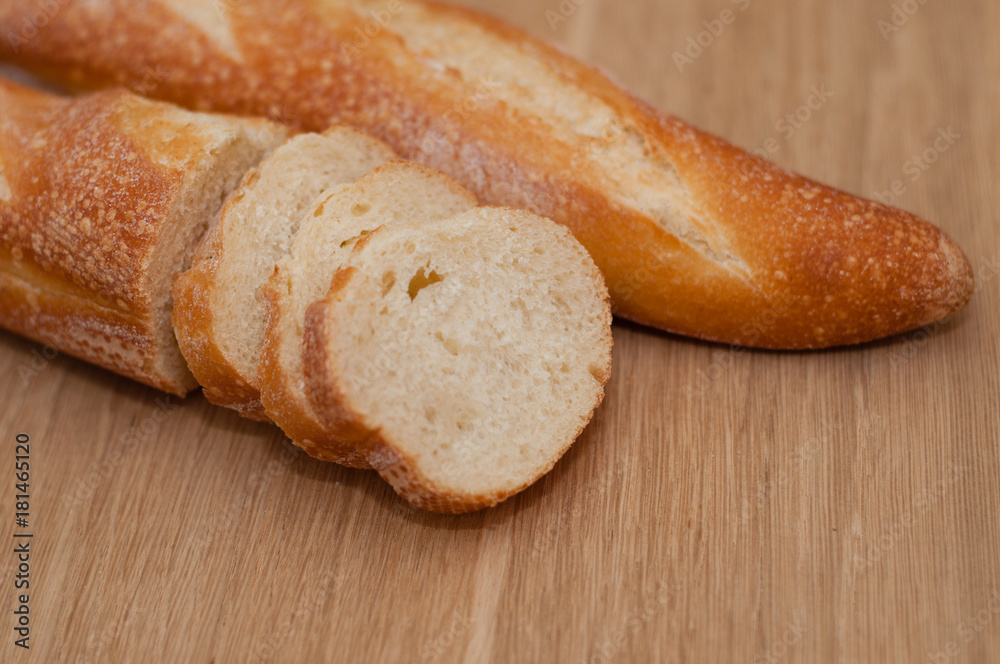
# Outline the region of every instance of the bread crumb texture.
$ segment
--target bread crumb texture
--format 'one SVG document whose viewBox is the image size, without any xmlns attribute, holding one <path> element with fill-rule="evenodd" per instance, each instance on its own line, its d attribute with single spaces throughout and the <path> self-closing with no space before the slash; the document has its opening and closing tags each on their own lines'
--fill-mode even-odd
<svg viewBox="0 0 1000 664">
<path fill-rule="evenodd" d="M 606 289 L 593 261 L 565 229 L 527 212 L 481 207 L 446 221 L 404 226 L 369 236 L 350 261 L 355 273 L 335 296 L 336 304 L 328 310 L 329 374 L 337 377 L 347 410 L 353 411 L 376 436 L 371 463 L 405 497 L 428 509 L 460 511 L 492 504 L 527 486 L 549 470 L 584 428 L 603 395 L 603 387 L 610 374 L 611 349 L 610 314 Z"/>
</svg>

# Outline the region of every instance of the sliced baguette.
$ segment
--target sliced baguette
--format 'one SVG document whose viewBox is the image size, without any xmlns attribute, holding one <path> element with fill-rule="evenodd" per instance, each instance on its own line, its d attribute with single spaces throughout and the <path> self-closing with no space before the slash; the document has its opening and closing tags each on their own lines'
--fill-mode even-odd
<svg viewBox="0 0 1000 664">
<path fill-rule="evenodd" d="M 325 188 L 351 181 L 395 156 L 382 142 L 346 127 L 335 127 L 324 133 L 298 135 L 280 147 L 257 170 L 250 172 L 221 213 L 220 219 L 198 248 L 192 267 L 176 280 L 173 291 L 175 303 L 173 321 L 182 352 L 210 402 L 235 409 L 248 418 L 267 421 L 260 399 L 257 368 L 263 341 L 265 322 L 262 288 L 280 257 L 287 251 L 298 224 L 315 199 Z"/>
<path fill-rule="evenodd" d="M 549 470 L 578 436 L 601 401 L 611 362 L 611 316 L 606 286 L 592 259 L 566 229 L 528 212 L 497 208 L 479 208 L 445 220 L 378 229 L 357 245 L 346 268 L 337 273 L 328 296 L 308 307 L 303 350 L 307 387 L 314 407 L 343 439 L 353 442 L 402 497 L 421 508 L 453 514 L 488 507 L 523 489 Z"/>
<path fill-rule="evenodd" d="M 278 263 L 264 290 L 268 322 L 258 371 L 262 401 L 266 413 L 298 445 L 317 458 L 356 467 L 371 467 L 355 446 L 343 444 L 314 414 L 305 391 L 302 358 L 303 325 L 307 306 L 326 295 L 334 274 L 347 260 L 356 241 L 380 226 L 394 226 L 405 222 L 417 223 L 450 217 L 476 206 L 476 198 L 451 178 L 437 171 L 413 162 L 395 161 L 383 165 L 353 183 L 336 187 L 322 194 L 313 210 L 302 219 L 289 252 Z"/>
<path fill-rule="evenodd" d="M 2 326 L 77 357 L 179 396 L 198 386 L 178 349 L 170 319 L 172 281 L 190 262 L 195 246 L 243 175 L 288 137 L 286 129 L 268 122 L 189 112 L 168 104 L 149 101 L 119 89 L 69 99 L 37 91 L 0 79 L 0 322 Z"/>
</svg>

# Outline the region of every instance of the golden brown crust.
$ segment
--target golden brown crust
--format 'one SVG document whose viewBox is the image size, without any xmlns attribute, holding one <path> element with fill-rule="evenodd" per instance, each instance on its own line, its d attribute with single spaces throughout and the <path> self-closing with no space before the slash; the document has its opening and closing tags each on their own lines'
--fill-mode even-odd
<svg viewBox="0 0 1000 664">
<path fill-rule="evenodd" d="M 325 429 L 335 432 L 339 441 L 354 446 L 359 455 L 366 456 L 369 450 L 367 442 L 373 434 L 372 430 L 364 426 L 354 411 L 344 407 L 345 396 L 335 375 L 331 372 L 327 358 L 327 340 L 329 336 L 329 313 L 342 296 L 345 288 L 357 271 L 352 267 L 346 267 L 338 270 L 332 279 L 330 289 L 326 297 L 313 303 L 307 308 L 304 325 L 303 352 L 303 366 L 308 395 L 312 409 L 321 418 Z M 355 246 L 354 252 L 366 244 L 377 231 L 359 240 Z"/>
<path fill-rule="evenodd" d="M 4 175 L 10 190 L 10 199 L 2 202 L 4 250 L 15 262 L 65 284 L 79 294 L 86 293 L 103 306 L 139 316 L 149 314 L 152 308 L 144 270 L 158 236 L 159 226 L 181 182 L 181 173 L 153 163 L 121 123 L 128 103 L 123 92 L 106 92 L 73 101 L 38 94 L 0 79 L 4 113 L 0 143 Z"/>
<path fill-rule="evenodd" d="M 191 249 L 208 224 L 207 213 L 232 183 L 212 172 L 222 158 L 249 159 L 285 130 L 268 123 L 231 118 L 199 116 L 116 89 L 72 99 L 40 93 L 0 79 L 0 271 L 4 275 L 0 324 L 74 355 L 180 396 L 197 386 L 178 350 L 169 318 L 171 278 L 190 257 Z"/>
<path fill-rule="evenodd" d="M 211 42 L 196 26 L 182 21 L 161 3 L 149 3 L 148 11 L 136 12 L 123 0 L 106 0 L 100 12 L 71 3 L 28 43 L 0 46 L 12 60 L 68 84 L 94 86 L 113 81 L 139 86 L 159 66 L 164 80 L 146 92 L 190 106 L 270 115 L 307 129 L 321 129 L 333 119 L 367 129 L 390 144 L 402 156 L 437 167 L 467 185 L 484 203 L 526 208 L 568 226 L 592 254 L 607 280 L 618 315 L 690 336 L 766 348 L 817 348 L 862 342 L 912 329 L 954 313 L 970 299 L 973 289 L 972 272 L 961 250 L 943 232 L 910 214 L 851 196 L 785 171 L 640 102 L 598 73 L 502 22 L 462 9 L 427 3 L 436 20 L 455 19 L 483 29 L 536 58 L 539 64 L 614 110 L 621 125 L 642 138 L 647 156 L 669 165 L 702 214 L 711 218 L 743 270 L 722 263 L 674 236 L 637 208 L 619 203 L 620 194 L 583 155 L 593 141 L 560 141 L 546 124 L 502 103 L 478 105 L 474 112 L 455 113 L 476 94 L 479 83 L 455 76 L 429 76 L 430 64 L 409 49 L 390 24 L 360 49 L 354 48 L 355 28 L 364 28 L 369 18 L 334 0 L 286 0 L 276 3 L 248 0 L 234 4 L 222 22 L 236 47 Z M 0 13 L 0 29 L 16 29 L 32 3 L 9 3 Z M 164 23 L 176 28 L 166 37 L 156 31 Z"/>
<path fill-rule="evenodd" d="M 371 469 L 366 454 L 355 445 L 336 436 L 333 429 L 316 420 L 312 415 L 310 403 L 303 403 L 300 396 L 288 382 L 292 378 L 280 365 L 280 352 L 272 331 L 279 324 L 277 319 L 284 315 L 279 296 L 270 284 L 266 284 L 263 289 L 268 325 L 258 370 L 262 401 L 266 410 L 289 438 L 313 457 L 355 468 Z"/>
<path fill-rule="evenodd" d="M 197 385 L 182 363 L 171 357 L 172 334 L 163 329 L 163 316 L 154 295 L 149 271 L 173 206 L 184 182 L 183 157 L 197 152 L 196 138 L 179 139 L 171 154 L 178 164 L 173 167 L 154 162 L 151 156 L 164 123 L 168 123 L 164 105 L 156 105 L 121 91 L 109 91 L 69 101 L 0 80 L 0 175 L 3 179 L 3 195 L 0 199 L 0 271 L 2 275 L 0 325 L 91 362 L 180 396 Z M 154 133 L 147 139 L 135 124 L 137 115 L 142 115 Z"/>
<path fill-rule="evenodd" d="M 270 422 L 260 400 L 260 391 L 229 360 L 217 343 L 213 325 L 214 317 L 212 300 L 217 289 L 227 285 L 218 283 L 217 273 L 225 246 L 225 229 L 222 224 L 215 224 L 203 238 L 196 251 L 191 268 L 176 277 L 172 290 L 174 302 L 172 317 L 178 343 L 184 357 L 208 400 L 214 404 L 231 408 L 247 419 Z M 244 176 L 241 187 L 245 187 L 257 177 L 258 169 L 253 169 Z M 220 214 L 225 217 L 229 208 L 238 202 L 238 192 L 227 201 Z"/>
<path fill-rule="evenodd" d="M 78 358 L 167 392 L 181 396 L 194 387 L 192 383 L 178 380 L 155 369 L 148 360 L 154 353 L 149 330 L 132 316 L 99 305 L 93 298 L 65 292 L 48 286 L 51 280 L 40 278 L 25 279 L 17 276 L 23 272 L 6 263 L 0 267 L 0 326 Z"/>
</svg>

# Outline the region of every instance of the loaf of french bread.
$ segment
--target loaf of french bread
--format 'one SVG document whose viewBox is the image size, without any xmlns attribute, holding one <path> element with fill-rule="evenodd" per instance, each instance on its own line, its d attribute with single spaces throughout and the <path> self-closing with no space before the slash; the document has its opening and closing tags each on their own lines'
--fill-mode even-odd
<svg viewBox="0 0 1000 664">
<path fill-rule="evenodd" d="M 0 79 L 0 326 L 162 390 L 181 395 L 197 386 L 179 350 L 170 321 L 171 282 L 190 260 L 196 244 L 217 214 L 223 201 L 247 171 L 287 137 L 287 129 L 270 122 L 188 112 L 168 104 L 150 101 L 120 89 L 69 99 L 34 90 Z"/>
<path fill-rule="evenodd" d="M 911 214 L 850 195 L 786 171 L 643 103 L 599 73 L 509 25 L 473 12 L 436 3 L 371 0 L 246 0 L 200 4 L 182 0 L 149 0 L 139 10 L 129 0 L 66 0 L 25 38 L 21 32 L 39 10 L 30 0 L 0 0 L 0 32 L 14 37 L 0 41 L 0 57 L 62 84 L 85 89 L 120 83 L 190 107 L 269 116 L 306 129 L 321 130 L 334 120 L 362 128 L 385 140 L 400 156 L 434 166 L 458 179 L 484 203 L 526 208 L 567 226 L 587 248 L 607 280 L 616 313 L 633 320 L 704 339 L 767 348 L 816 348 L 861 342 L 915 328 L 950 315 L 967 303 L 973 291 L 972 271 L 960 248 L 939 229 Z"/>
</svg>

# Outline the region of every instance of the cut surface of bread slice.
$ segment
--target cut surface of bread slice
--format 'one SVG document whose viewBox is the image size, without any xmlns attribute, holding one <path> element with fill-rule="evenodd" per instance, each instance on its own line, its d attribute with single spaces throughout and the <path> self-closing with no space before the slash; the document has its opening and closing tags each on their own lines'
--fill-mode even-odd
<svg viewBox="0 0 1000 664">
<path fill-rule="evenodd" d="M 244 174 L 286 139 L 287 130 L 270 122 L 191 112 L 116 89 L 67 99 L 0 80 L 0 322 L 2 326 L 80 358 L 162 390 L 181 395 L 198 386 L 180 352 L 171 323 L 171 286 L 175 276 L 189 264 L 196 245 Z"/>
<path fill-rule="evenodd" d="M 347 267 L 336 274 L 329 295 L 307 309 L 303 358 L 309 395 L 316 411 L 368 454 L 370 463 L 405 499 L 424 509 L 455 513 L 488 507 L 523 489 L 548 471 L 578 436 L 601 401 L 611 362 L 611 316 L 606 287 L 592 259 L 566 229 L 527 212 L 501 208 L 478 208 L 446 220 L 379 229 L 358 244 Z"/>
<path fill-rule="evenodd" d="M 355 182 L 335 187 L 320 196 L 313 210 L 305 215 L 293 239 L 291 249 L 278 263 L 264 290 L 268 323 L 258 372 L 262 402 L 268 416 L 283 429 L 290 438 L 315 457 L 356 467 L 370 467 L 356 446 L 343 444 L 315 415 L 306 394 L 302 366 L 303 325 L 307 306 L 327 295 L 333 274 L 346 263 L 356 241 L 379 227 L 444 219 L 475 207 L 476 198 L 451 178 L 428 167 L 411 162 L 394 161 L 385 164 Z"/>
<path fill-rule="evenodd" d="M 179 276 L 174 285 L 174 325 L 182 353 L 210 402 L 233 408 L 248 418 L 266 420 L 260 401 L 257 368 L 265 327 L 262 288 L 280 257 L 287 251 L 298 223 L 321 191 L 337 184 L 352 181 L 395 156 L 385 144 L 360 132 L 336 126 L 323 134 L 297 135 L 275 151 L 257 170 L 248 173 L 242 184 L 223 209 L 219 219 L 198 248 L 191 269 Z"/>
</svg>

